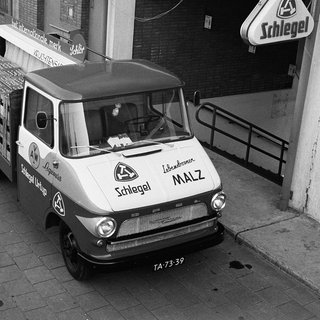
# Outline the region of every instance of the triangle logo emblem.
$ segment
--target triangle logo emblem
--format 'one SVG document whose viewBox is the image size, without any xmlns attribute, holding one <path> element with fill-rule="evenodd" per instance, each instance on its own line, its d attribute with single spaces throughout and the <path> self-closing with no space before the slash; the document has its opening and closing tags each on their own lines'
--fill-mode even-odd
<svg viewBox="0 0 320 320">
<path fill-rule="evenodd" d="M 134 180 L 139 177 L 139 176 L 135 170 L 131 167 L 130 166 L 120 162 L 116 165 L 114 172 L 114 177 L 116 181 L 121 182 L 125 182 Z"/>
<path fill-rule="evenodd" d="M 277 16 L 280 18 L 285 19 L 293 17 L 297 12 L 297 9 L 295 0 L 282 0 L 278 8 Z"/>
<path fill-rule="evenodd" d="M 304 38 L 310 35 L 314 27 L 314 21 L 310 13 L 304 4 L 302 0 L 260 0 L 259 2 L 243 23 L 240 30 L 240 34 L 244 41 L 254 46 L 299 39 Z"/>
<path fill-rule="evenodd" d="M 63 198 L 60 192 L 57 192 L 54 196 L 52 201 L 52 205 L 54 209 L 59 215 L 64 216 L 65 216 L 65 207 L 64 203 Z"/>
</svg>

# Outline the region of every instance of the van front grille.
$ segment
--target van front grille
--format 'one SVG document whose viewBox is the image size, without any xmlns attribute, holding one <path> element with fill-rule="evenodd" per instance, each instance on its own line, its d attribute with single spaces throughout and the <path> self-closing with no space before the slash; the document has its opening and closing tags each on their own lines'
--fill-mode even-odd
<svg viewBox="0 0 320 320">
<path fill-rule="evenodd" d="M 174 238 L 188 234 L 199 232 L 206 229 L 210 228 L 215 227 L 216 222 L 216 218 L 213 219 L 194 224 L 194 225 L 187 226 L 163 232 L 159 232 L 159 233 L 141 237 L 140 238 L 132 239 L 109 243 L 106 248 L 108 252 L 114 252 L 132 248 L 170 239 Z"/>
<path fill-rule="evenodd" d="M 127 236 L 141 233 L 154 230 L 173 225 L 193 220 L 204 217 L 208 215 L 207 207 L 204 203 L 192 204 L 194 205 L 185 206 L 177 208 L 159 212 L 147 215 L 136 217 L 126 220 L 121 224 L 117 237 Z"/>
</svg>

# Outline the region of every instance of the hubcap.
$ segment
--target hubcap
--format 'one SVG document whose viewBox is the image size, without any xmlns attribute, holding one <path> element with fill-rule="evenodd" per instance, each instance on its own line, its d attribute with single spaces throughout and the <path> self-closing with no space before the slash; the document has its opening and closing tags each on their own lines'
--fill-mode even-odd
<svg viewBox="0 0 320 320">
<path fill-rule="evenodd" d="M 67 260 L 69 265 L 74 268 L 76 268 L 78 264 L 77 245 L 73 235 L 71 231 L 69 233 L 65 234 L 64 239 L 64 247 L 65 256 Z"/>
</svg>

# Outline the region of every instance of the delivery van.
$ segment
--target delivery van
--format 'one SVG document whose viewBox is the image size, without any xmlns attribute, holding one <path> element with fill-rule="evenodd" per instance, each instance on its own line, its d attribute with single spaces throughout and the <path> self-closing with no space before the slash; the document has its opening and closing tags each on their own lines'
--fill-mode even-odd
<svg viewBox="0 0 320 320">
<path fill-rule="evenodd" d="M 21 207 L 31 218 L 47 228 L 58 226 L 61 250 L 67 269 L 75 279 L 81 280 L 87 278 L 94 266 L 106 267 L 117 264 L 146 261 L 150 258 L 150 267 L 156 271 L 182 264 L 185 253 L 215 245 L 223 240 L 224 228 L 218 221 L 226 199 L 219 176 L 212 162 L 192 132 L 188 117 L 187 107 L 183 92 L 184 83 L 176 76 L 155 64 L 144 60 L 112 60 L 101 62 L 90 62 L 40 69 L 23 75 L 24 83 L 23 88 L 9 93 L 2 106 L 3 135 L 0 162 L 0 169 L 12 180 L 17 179 L 18 196 Z"/>
</svg>

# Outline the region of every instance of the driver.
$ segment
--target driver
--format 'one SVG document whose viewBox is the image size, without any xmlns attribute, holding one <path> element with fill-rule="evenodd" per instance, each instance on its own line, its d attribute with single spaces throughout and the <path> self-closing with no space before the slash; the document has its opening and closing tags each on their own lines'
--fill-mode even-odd
<svg viewBox="0 0 320 320">
<path fill-rule="evenodd" d="M 121 103 L 117 103 L 116 102 L 115 107 L 112 111 L 112 115 L 113 117 L 117 117 L 119 114 L 121 106 Z"/>
<path fill-rule="evenodd" d="M 109 136 L 113 136 L 124 133 L 126 132 L 126 128 L 125 124 L 121 121 L 120 121 L 118 117 L 120 113 L 121 105 L 121 103 L 116 103 L 114 108 L 112 110 L 111 117 L 109 117 L 108 125 L 109 127 Z"/>
</svg>

